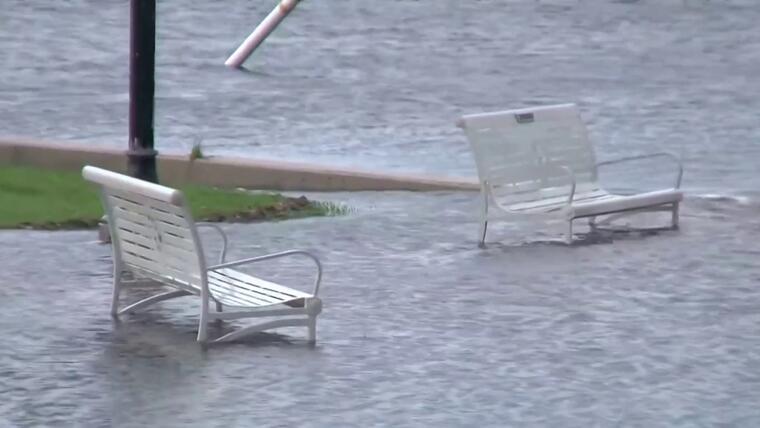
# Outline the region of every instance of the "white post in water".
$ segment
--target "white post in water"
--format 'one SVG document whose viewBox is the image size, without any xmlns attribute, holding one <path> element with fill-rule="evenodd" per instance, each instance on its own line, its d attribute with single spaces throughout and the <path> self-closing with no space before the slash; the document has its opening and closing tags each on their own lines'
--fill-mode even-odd
<svg viewBox="0 0 760 428">
<path fill-rule="evenodd" d="M 225 65 L 232 67 L 239 68 L 252 53 L 269 35 L 295 7 L 299 0 L 282 0 L 245 40 L 225 62 Z"/>
</svg>

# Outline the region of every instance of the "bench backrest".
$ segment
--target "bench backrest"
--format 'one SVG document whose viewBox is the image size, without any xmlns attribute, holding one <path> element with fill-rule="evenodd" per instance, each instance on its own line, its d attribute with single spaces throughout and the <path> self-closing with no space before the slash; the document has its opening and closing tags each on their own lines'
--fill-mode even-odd
<svg viewBox="0 0 760 428">
<path fill-rule="evenodd" d="M 543 197 L 550 197 L 555 194 L 565 194 L 568 182 L 565 172 L 558 165 L 570 168 L 574 173 L 579 191 L 598 187 L 595 155 L 577 107 L 573 104 L 557 105 L 463 116 L 461 121 L 474 154 L 481 183 L 488 182 L 495 196 L 515 202 L 538 199 L 538 193 Z"/>
<path fill-rule="evenodd" d="M 201 289 L 205 267 L 203 252 L 192 217 L 181 192 L 174 189 L 95 167 L 85 166 L 82 173 L 85 179 L 99 185 L 110 229 L 115 263 L 131 270 L 140 275 L 164 280 L 168 277 L 195 289 Z"/>
</svg>

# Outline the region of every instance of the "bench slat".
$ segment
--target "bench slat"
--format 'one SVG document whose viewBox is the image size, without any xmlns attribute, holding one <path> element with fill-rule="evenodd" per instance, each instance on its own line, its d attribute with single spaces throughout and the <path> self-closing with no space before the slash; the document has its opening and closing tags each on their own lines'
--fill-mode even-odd
<svg viewBox="0 0 760 428">
<path fill-rule="evenodd" d="M 163 210 L 164 207 L 154 207 L 151 203 L 156 204 L 156 201 L 153 201 L 148 198 L 144 198 L 146 204 L 142 205 L 137 202 L 114 195 L 110 195 L 109 200 L 116 207 L 120 207 L 132 212 L 140 214 L 154 221 L 159 221 L 181 228 L 188 228 L 188 222 L 184 217 L 184 213 L 176 207 L 174 212 Z"/>
<path fill-rule="evenodd" d="M 156 233 L 156 231 L 145 228 L 142 226 L 117 218 L 116 220 L 117 232 L 122 238 L 130 240 L 139 244 L 158 251 L 165 249 L 179 258 L 197 261 L 198 258 L 193 245 L 185 240 L 174 237 L 165 233 Z M 161 248 L 158 248 L 159 244 Z"/>
<path fill-rule="evenodd" d="M 215 272 L 222 272 L 226 275 L 241 281 L 251 281 L 259 288 L 267 292 L 276 296 L 280 296 L 284 299 L 303 297 L 309 297 L 311 294 L 259 278 L 244 273 L 233 269 L 220 269 Z"/>
<path fill-rule="evenodd" d="M 554 197 L 527 202 L 509 205 L 508 209 L 512 211 L 523 211 L 528 212 L 532 211 L 539 212 L 544 212 L 558 209 L 567 205 L 567 196 L 562 196 L 560 197 Z M 599 193 L 581 194 L 582 195 L 576 194 L 573 201 L 574 203 L 585 202 L 598 201 L 610 199 L 614 199 L 616 196 L 608 194 L 607 192 L 599 191 Z"/>
<path fill-rule="evenodd" d="M 270 303 L 265 301 L 260 300 L 235 292 L 235 290 L 230 290 L 224 286 L 220 286 L 217 282 L 213 281 L 209 277 L 209 291 L 216 300 L 224 304 L 239 307 L 253 307 L 270 305 Z"/>
<path fill-rule="evenodd" d="M 254 302 L 258 305 L 263 305 L 275 303 L 283 300 L 274 298 L 256 291 L 255 286 L 251 281 L 241 280 L 238 281 L 232 280 L 226 275 L 217 271 L 210 271 L 208 274 L 209 285 L 214 287 L 221 296 L 227 295 L 231 295 L 240 299 Z"/>
<path fill-rule="evenodd" d="M 117 229 L 122 230 L 145 237 L 151 236 L 152 230 L 140 224 L 125 220 L 124 218 L 117 218 L 116 219 Z M 189 252 L 195 252 L 195 246 L 191 241 L 166 232 L 163 237 L 164 242 L 171 246 L 183 249 Z"/>
<path fill-rule="evenodd" d="M 253 302 L 261 302 L 260 305 L 281 303 L 312 296 L 310 294 L 279 285 L 232 269 L 221 269 L 214 271 L 209 271 L 208 275 L 210 288 L 215 288 L 223 300 L 225 294 L 230 294 L 241 299 L 249 299 Z"/>
<path fill-rule="evenodd" d="M 492 190 L 504 197 L 511 193 L 515 194 L 516 202 L 532 198 L 524 193 L 531 191 L 539 192 L 546 188 L 569 185 L 567 176 L 555 168 L 546 168 L 542 165 L 561 165 L 572 169 L 577 184 L 596 183 L 596 162 L 594 152 L 576 106 L 568 105 L 470 115 L 463 118 L 466 133 L 473 149 L 480 179 L 493 184 Z M 525 114 L 524 120 L 516 120 L 521 114 Z"/>
<path fill-rule="evenodd" d="M 199 272 L 198 267 L 198 259 L 196 253 L 191 253 L 184 250 L 161 245 L 160 249 L 154 242 L 141 236 L 122 232 L 122 237 L 123 249 L 131 251 L 144 257 L 161 263 L 165 263 L 176 269 L 183 271 Z"/>
<path fill-rule="evenodd" d="M 114 209 L 115 218 L 121 218 L 138 225 L 153 231 L 155 227 L 160 226 L 161 230 L 173 238 L 182 239 L 191 242 L 193 241 L 191 230 L 186 227 L 180 227 L 162 222 L 151 222 L 151 220 L 143 214 L 128 211 L 122 208 L 118 208 Z"/>
<path fill-rule="evenodd" d="M 253 306 L 252 307 L 272 305 L 279 302 L 259 299 L 254 296 L 247 294 L 225 284 L 210 280 L 209 285 L 209 290 L 214 297 L 216 299 L 224 304 L 241 307 Z"/>
<path fill-rule="evenodd" d="M 121 258 L 127 265 L 143 271 L 147 273 L 152 277 L 159 279 L 166 277 L 171 277 L 178 278 L 187 283 L 192 285 L 194 289 L 198 287 L 192 284 L 200 284 L 200 279 L 185 272 L 178 271 L 170 267 L 145 258 L 139 255 L 126 251 L 122 251 Z"/>
<path fill-rule="evenodd" d="M 178 259 L 164 252 L 160 252 L 140 246 L 126 240 L 121 240 L 120 245 L 123 254 L 130 254 L 131 258 L 124 258 L 125 262 L 144 268 L 157 273 L 180 278 L 189 282 L 196 286 L 200 287 L 200 283 L 196 280 L 200 275 L 198 268 L 185 260 Z"/>
<path fill-rule="evenodd" d="M 156 207 L 164 207 L 160 209 L 171 212 L 174 209 L 181 210 L 184 204 L 178 204 L 157 198 L 147 194 L 116 188 L 108 188 L 109 194 L 129 200 L 140 205 L 150 205 Z"/>
</svg>

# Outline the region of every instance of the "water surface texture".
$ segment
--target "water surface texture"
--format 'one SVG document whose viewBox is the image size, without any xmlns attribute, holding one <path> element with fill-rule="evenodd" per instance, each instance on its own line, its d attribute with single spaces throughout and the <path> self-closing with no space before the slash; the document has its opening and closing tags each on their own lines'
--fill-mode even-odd
<svg viewBox="0 0 760 428">
<path fill-rule="evenodd" d="M 753 159 L 760 157 L 757 139 L 760 84 L 760 6 L 752 0 L 647 0 L 389 1 L 351 0 L 305 1 L 246 63 L 251 74 L 227 69 L 222 63 L 273 5 L 269 1 L 218 1 L 159 2 L 158 13 L 156 128 L 158 150 L 188 152 L 196 139 L 202 139 L 208 153 L 312 161 L 385 170 L 423 171 L 466 176 L 473 175 L 473 163 L 463 136 L 453 123 L 461 114 L 549 103 L 578 102 L 602 157 L 667 149 L 682 155 L 690 167 L 689 186 L 708 187 L 729 175 L 734 186 L 746 186 L 755 171 Z M 128 1 L 74 0 L 60 3 L 43 0 L 6 0 L 0 19 L 2 59 L 0 74 L 0 133 L 126 147 L 128 122 Z"/>
<path fill-rule="evenodd" d="M 465 113 L 569 101 L 579 103 L 602 159 L 668 149 L 684 157 L 686 197 L 679 231 L 589 234 L 579 221 L 579 241 L 570 248 L 558 242 L 563 223 L 493 223 L 487 250 L 476 248 L 476 193 L 369 193 L 308 195 L 347 204 L 353 212 L 347 216 L 250 225 L 224 224 L 235 245 L 231 258 L 296 247 L 314 250 L 325 260 L 324 312 L 319 321 L 317 347 L 305 344 L 303 329 L 289 329 L 206 350 L 196 344 L 197 298 L 167 302 L 116 323 L 108 316 L 111 268 L 108 246 L 96 244 L 94 232 L 0 231 L 0 427 L 138 427 L 363 426 L 760 427 L 760 149 L 757 141 L 760 105 L 760 6 L 755 1 L 647 0 L 392 1 L 306 0 L 239 72 L 221 64 L 273 5 L 271 1 L 159 2 L 156 132 L 159 151 L 187 152 L 198 137 L 209 153 L 471 177 L 475 174 L 468 146 L 454 119 Z M 128 87 L 128 2 L 123 0 L 4 0 L 0 21 L 0 134 L 120 147 L 126 146 Z M 666 162 L 605 170 L 602 179 L 610 186 L 643 191 L 672 183 L 674 167 Z M 298 263 L 255 272 L 297 284 L 307 265 Z M 667 214 L 632 220 L 634 229 L 668 222 Z M 146 292 L 137 288 L 126 295 L 134 299 Z"/>
<path fill-rule="evenodd" d="M 760 263 L 760 218 L 746 215 L 760 210 L 760 204 L 687 202 L 680 232 L 583 235 L 572 248 L 554 240 L 564 229 L 563 224 L 495 224 L 488 249 L 476 248 L 473 194 L 375 194 L 333 195 L 349 202 L 356 212 L 350 216 L 248 225 L 224 225 L 235 243 L 232 258 L 299 246 L 315 251 L 325 260 L 324 311 L 318 324 L 319 343 L 313 349 L 304 342 L 305 329 L 283 329 L 280 335 L 256 335 L 243 343 L 203 349 L 194 342 L 198 317 L 197 297 L 168 302 L 115 324 L 108 315 L 110 268 L 109 247 L 94 242 L 94 232 L 1 232 L 3 346 L 0 350 L 0 419 L 7 426 L 195 426 L 199 427 L 260 426 L 513 426 L 754 427 L 760 425 Z M 298 261 L 293 265 L 280 265 L 279 278 L 308 286 L 308 278 L 296 278 L 308 266 Z M 142 294 L 137 290 L 125 294 L 130 300 Z"/>
</svg>

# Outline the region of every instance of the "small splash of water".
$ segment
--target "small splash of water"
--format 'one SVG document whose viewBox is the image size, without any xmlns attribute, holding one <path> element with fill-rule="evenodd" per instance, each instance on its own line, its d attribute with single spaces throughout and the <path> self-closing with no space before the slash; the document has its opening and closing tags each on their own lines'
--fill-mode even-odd
<svg viewBox="0 0 760 428">
<path fill-rule="evenodd" d="M 695 196 L 695 198 L 709 201 L 714 202 L 719 202 L 732 203 L 743 206 L 747 206 L 752 205 L 754 201 L 752 197 L 744 195 L 729 195 L 709 193 L 707 194 L 699 194 Z"/>
</svg>

